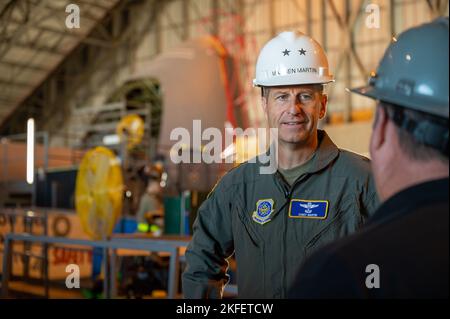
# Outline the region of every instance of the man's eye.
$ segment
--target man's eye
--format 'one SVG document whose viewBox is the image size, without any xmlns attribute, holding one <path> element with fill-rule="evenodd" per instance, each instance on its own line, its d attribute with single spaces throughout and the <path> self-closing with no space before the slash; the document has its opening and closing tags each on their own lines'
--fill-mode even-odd
<svg viewBox="0 0 450 319">
<path fill-rule="evenodd" d="M 300 94 L 300 99 L 303 101 L 308 101 L 312 100 L 313 96 L 310 94 Z"/>
<path fill-rule="evenodd" d="M 281 95 L 279 96 L 278 97 L 277 95 L 276 100 L 282 101 L 286 101 L 288 99 L 288 95 Z"/>
</svg>

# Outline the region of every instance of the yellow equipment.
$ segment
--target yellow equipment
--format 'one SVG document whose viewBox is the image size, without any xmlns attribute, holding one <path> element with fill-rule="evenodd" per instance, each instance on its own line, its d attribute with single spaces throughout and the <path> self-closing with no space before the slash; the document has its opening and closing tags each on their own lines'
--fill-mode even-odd
<svg viewBox="0 0 450 319">
<path fill-rule="evenodd" d="M 81 220 L 81 223 L 85 231 L 92 239 L 97 240 L 104 239 L 111 235 L 115 224 L 122 210 L 123 188 L 123 180 L 121 168 L 118 158 L 109 149 L 100 146 L 88 151 L 84 156 L 79 167 L 76 180 L 75 201 L 76 210 Z"/>
<path fill-rule="evenodd" d="M 144 133 L 144 122 L 140 116 L 135 114 L 131 114 L 122 118 L 117 126 L 116 131 L 121 141 L 122 142 L 126 142 L 128 149 L 132 149 L 135 146 L 139 144 L 142 140 Z"/>
</svg>

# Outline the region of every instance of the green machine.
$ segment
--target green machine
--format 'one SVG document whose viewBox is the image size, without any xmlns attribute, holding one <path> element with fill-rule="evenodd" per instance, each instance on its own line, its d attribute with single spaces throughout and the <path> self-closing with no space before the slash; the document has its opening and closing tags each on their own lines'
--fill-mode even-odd
<svg viewBox="0 0 450 319">
<path fill-rule="evenodd" d="M 168 196 L 164 197 L 164 201 L 165 217 L 164 216 L 165 228 L 164 233 L 174 235 L 192 235 L 192 228 L 199 208 L 202 203 L 208 197 L 208 192 L 185 191 L 179 196 Z"/>
<path fill-rule="evenodd" d="M 192 231 L 190 219 L 191 205 L 191 195 L 189 191 L 184 191 L 186 192 L 182 192 L 181 196 L 168 196 L 164 198 L 164 234 L 171 235 L 189 235 Z"/>
</svg>

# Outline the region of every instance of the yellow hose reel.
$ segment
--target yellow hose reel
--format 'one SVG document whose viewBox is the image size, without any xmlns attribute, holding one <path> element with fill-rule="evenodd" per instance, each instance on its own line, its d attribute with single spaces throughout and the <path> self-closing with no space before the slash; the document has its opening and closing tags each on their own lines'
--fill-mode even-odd
<svg viewBox="0 0 450 319">
<path fill-rule="evenodd" d="M 76 179 L 75 202 L 76 210 L 80 218 L 84 230 L 92 239 L 97 240 L 104 239 L 111 235 L 116 222 L 122 211 L 123 189 L 123 180 L 121 168 L 119 161 L 112 151 L 104 147 L 100 146 L 88 151 L 84 156 L 80 164 Z"/>
<path fill-rule="evenodd" d="M 118 124 L 116 130 L 117 134 L 119 137 L 121 142 L 125 141 L 128 149 L 131 149 L 137 145 L 142 141 L 144 134 L 145 127 L 144 126 L 144 122 L 140 116 L 135 114 L 131 114 L 122 118 Z"/>
</svg>

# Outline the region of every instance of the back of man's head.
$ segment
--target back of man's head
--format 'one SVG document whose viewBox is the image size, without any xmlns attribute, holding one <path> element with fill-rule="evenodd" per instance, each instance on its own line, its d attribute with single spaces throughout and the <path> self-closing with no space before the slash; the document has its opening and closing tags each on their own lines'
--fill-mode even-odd
<svg viewBox="0 0 450 319">
<path fill-rule="evenodd" d="M 351 89 L 352 92 L 377 100 L 377 109 L 370 146 L 375 180 L 382 197 L 386 198 L 403 188 L 429 180 L 448 177 L 449 131 L 448 127 L 449 113 L 449 17 L 441 17 L 430 22 L 409 29 L 394 38 L 386 50 L 376 70 L 372 72 L 368 84 L 362 87 Z"/>
<path fill-rule="evenodd" d="M 377 108 L 370 144 L 370 151 L 372 158 L 372 166 L 378 193 L 381 200 L 385 200 L 405 188 L 428 181 L 449 177 L 448 139 L 448 120 L 418 111 L 385 102 L 379 101 Z"/>
<path fill-rule="evenodd" d="M 389 120 L 396 126 L 396 133 L 401 153 L 407 158 L 412 161 L 421 162 L 440 161 L 448 166 L 449 162 L 448 127 L 448 120 L 422 112 L 413 110 L 397 105 L 385 102 L 381 102 L 379 106 L 383 107 Z"/>
</svg>

